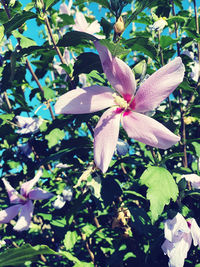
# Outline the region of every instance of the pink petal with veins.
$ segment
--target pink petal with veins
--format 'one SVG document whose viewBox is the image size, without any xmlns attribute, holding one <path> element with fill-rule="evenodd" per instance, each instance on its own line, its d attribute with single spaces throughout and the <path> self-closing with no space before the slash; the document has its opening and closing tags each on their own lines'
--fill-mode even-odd
<svg viewBox="0 0 200 267">
<path fill-rule="evenodd" d="M 122 123 L 123 128 L 125 129 L 129 137 L 134 139 L 145 144 L 155 147 L 163 149 L 166 149 L 177 143 L 180 139 L 180 137 L 179 137 L 174 134 L 164 126 L 162 124 L 151 118 L 142 114 L 134 112 L 130 112 L 127 116 L 123 116 Z"/>
<path fill-rule="evenodd" d="M 116 147 L 117 142 L 119 133 L 120 120 L 121 114 L 119 114 L 115 112 L 116 108 L 111 108 L 104 112 L 95 128 L 94 133 L 94 159 L 97 167 L 101 169 L 104 174 L 107 171 L 108 167 L 114 153 L 114 151 Z"/>
<path fill-rule="evenodd" d="M 183 81 L 185 68 L 180 57 L 177 57 L 166 65 L 161 68 L 153 74 L 140 86 L 133 101 L 132 107 L 135 111 L 144 113 L 145 112 L 154 110 L 160 103 L 172 93 L 179 84 Z"/>
<path fill-rule="evenodd" d="M 105 87 L 96 85 L 93 86 L 84 88 L 79 88 L 72 90 L 65 94 L 59 97 L 55 105 L 55 112 L 58 114 L 79 114 L 90 113 L 98 111 L 106 108 L 111 106 L 115 104 L 113 96 L 112 97 L 113 92 L 109 87 Z"/>
<path fill-rule="evenodd" d="M 95 41 L 94 43 L 97 50 L 99 54 L 102 66 L 105 74 L 106 74 L 107 78 L 115 90 L 116 89 L 127 101 L 127 98 L 131 99 L 135 92 L 136 87 L 136 83 L 134 75 L 132 71 L 128 65 L 124 62 L 116 57 L 113 57 L 107 47 L 101 45 L 99 41 Z"/>
</svg>

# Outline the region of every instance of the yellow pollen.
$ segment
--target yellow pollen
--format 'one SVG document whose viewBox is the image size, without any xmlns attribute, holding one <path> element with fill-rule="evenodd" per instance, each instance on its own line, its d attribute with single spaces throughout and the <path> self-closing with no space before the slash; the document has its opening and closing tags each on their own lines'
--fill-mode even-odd
<svg viewBox="0 0 200 267">
<path fill-rule="evenodd" d="M 122 108 L 127 109 L 128 108 L 128 104 L 126 100 L 115 93 L 112 95 L 114 98 L 115 103 L 121 107 Z"/>
</svg>

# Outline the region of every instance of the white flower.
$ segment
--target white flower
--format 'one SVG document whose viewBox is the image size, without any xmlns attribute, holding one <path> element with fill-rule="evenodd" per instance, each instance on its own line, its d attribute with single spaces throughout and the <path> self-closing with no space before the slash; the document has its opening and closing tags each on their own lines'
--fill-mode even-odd
<svg viewBox="0 0 200 267">
<path fill-rule="evenodd" d="M 35 118 L 19 116 L 16 116 L 17 122 L 17 124 L 20 129 L 17 130 L 17 133 L 21 134 L 25 134 L 34 133 L 38 131 L 40 126 L 43 122 L 43 119 L 39 118 Z"/>
<path fill-rule="evenodd" d="M 168 24 L 166 20 L 162 18 L 160 18 L 156 21 L 155 21 L 153 25 L 149 25 L 149 28 L 152 30 L 158 31 L 159 30 L 163 30 L 165 26 L 169 25 Z"/>
<path fill-rule="evenodd" d="M 191 183 L 192 188 L 196 189 L 200 189 L 200 176 L 199 176 L 196 174 L 188 174 L 186 175 L 182 175 L 182 179 L 183 178 L 187 179 L 185 180 Z"/>
<path fill-rule="evenodd" d="M 190 74 L 191 78 L 196 82 L 198 81 L 199 76 L 200 66 L 199 62 L 195 57 L 194 53 L 190 51 L 186 50 L 181 53 L 185 55 L 186 55 L 192 59 L 193 61 L 190 65 L 191 70 L 192 68 L 192 72 Z"/>
<path fill-rule="evenodd" d="M 63 198 L 62 196 L 58 195 L 57 198 L 53 203 L 54 204 L 52 204 L 55 209 L 60 209 L 64 206 L 66 202 Z"/>
<path fill-rule="evenodd" d="M 65 187 L 62 193 L 62 197 L 61 195 L 58 195 L 56 200 L 52 203 L 54 204 L 52 204 L 55 209 L 59 209 L 63 208 L 66 202 L 67 201 L 71 201 L 73 196 L 73 191 L 72 187 L 68 186 L 66 187 Z"/>
</svg>

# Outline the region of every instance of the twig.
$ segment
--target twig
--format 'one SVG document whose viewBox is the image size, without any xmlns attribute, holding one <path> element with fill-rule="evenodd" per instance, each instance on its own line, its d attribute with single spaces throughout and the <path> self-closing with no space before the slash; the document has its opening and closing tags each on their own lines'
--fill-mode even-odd
<svg viewBox="0 0 200 267">
<path fill-rule="evenodd" d="M 26 65 L 31 74 L 33 78 L 37 84 L 39 88 L 43 95 L 44 98 L 44 91 L 38 79 L 31 66 L 27 58 L 26 60 Z M 53 111 L 50 105 L 50 103 L 48 108 L 50 112 L 51 116 L 54 121 L 55 117 L 53 113 Z"/>
</svg>

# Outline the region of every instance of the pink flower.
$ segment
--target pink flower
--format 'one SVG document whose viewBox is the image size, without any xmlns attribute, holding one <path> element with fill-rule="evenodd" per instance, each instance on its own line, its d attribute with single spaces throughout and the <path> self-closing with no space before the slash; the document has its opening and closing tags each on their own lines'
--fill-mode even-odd
<svg viewBox="0 0 200 267">
<path fill-rule="evenodd" d="M 32 200 L 39 200 L 51 198 L 53 195 L 52 193 L 45 191 L 39 188 L 32 189 L 33 187 L 38 181 L 42 174 L 42 170 L 40 169 L 33 179 L 27 182 L 23 183 L 21 187 L 20 194 L 10 185 L 10 183 L 3 178 L 2 180 L 4 184 L 8 194 L 10 201 L 11 204 L 16 204 L 4 210 L 0 210 L 0 223 L 6 223 L 10 222 L 13 218 L 19 214 L 19 217 L 17 222 L 13 229 L 17 231 L 20 231 L 27 230 L 29 227 L 33 213 L 34 206 L 33 205 Z"/>
<path fill-rule="evenodd" d="M 116 92 L 108 87 L 95 85 L 84 88 L 72 90 L 59 98 L 55 105 L 55 112 L 58 114 L 82 114 L 95 112 L 110 107 L 101 117 L 94 131 L 94 157 L 96 165 L 104 172 L 107 170 L 115 149 L 118 139 L 120 123 L 121 122 L 129 137 L 154 147 L 166 149 L 177 143 L 181 139 L 160 123 L 144 114 L 155 109 L 163 100 L 171 94 L 178 85 L 182 82 L 185 69 L 180 57 L 175 59 L 157 71 L 144 82 L 136 92 L 136 82 L 132 71 L 126 63 L 116 57 L 113 57 L 107 48 L 103 46 L 97 41 L 95 45 L 99 53 L 103 69 L 110 83 Z"/>
<path fill-rule="evenodd" d="M 72 25 L 72 29 L 75 31 L 79 31 L 87 33 L 95 36 L 100 39 L 106 38 L 104 36 L 100 35 L 95 35 L 95 33 L 99 33 L 100 31 L 100 25 L 97 20 L 96 20 L 90 24 L 86 21 L 84 14 L 78 11 L 76 12 L 75 21 L 74 19 L 75 23 L 76 24 Z"/>
<path fill-rule="evenodd" d="M 187 257 L 187 254 L 191 246 L 192 240 L 193 240 L 194 247 L 198 245 L 200 248 L 200 229 L 196 222 L 197 221 L 193 218 L 186 221 L 183 216 L 179 213 L 177 213 L 177 215 L 171 220 L 167 220 L 164 225 L 165 237 L 166 239 L 161 247 L 164 253 L 164 254 L 168 255 L 169 259 L 168 267 L 182 267 L 184 266 L 184 262 Z"/>
</svg>

